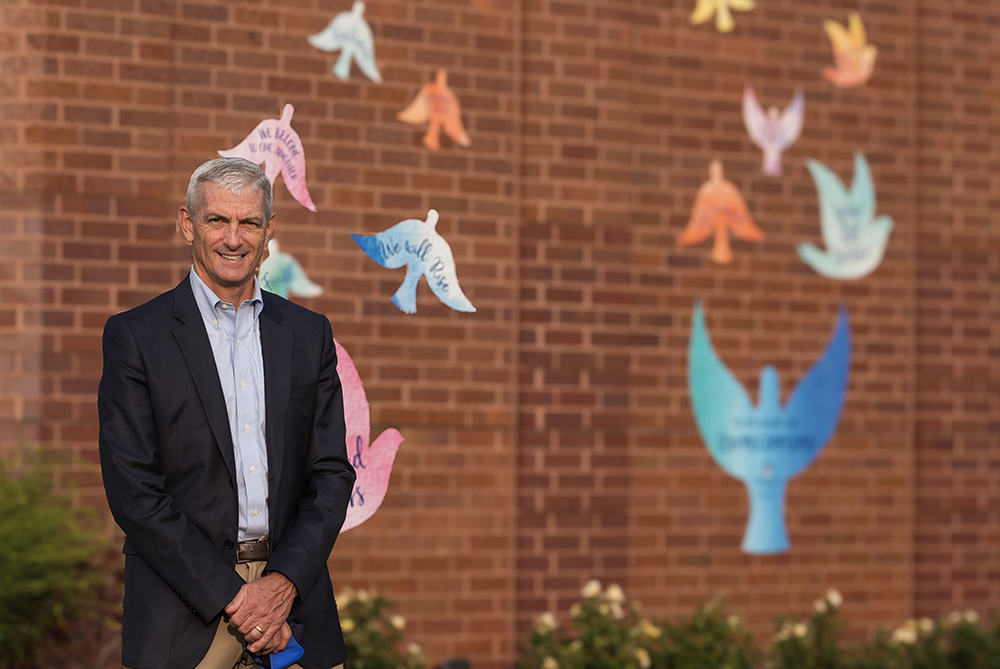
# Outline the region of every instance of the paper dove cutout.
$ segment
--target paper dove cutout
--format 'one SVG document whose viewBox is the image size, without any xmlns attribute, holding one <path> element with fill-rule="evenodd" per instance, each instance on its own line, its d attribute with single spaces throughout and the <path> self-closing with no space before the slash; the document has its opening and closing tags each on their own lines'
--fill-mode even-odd
<svg viewBox="0 0 1000 669">
<path fill-rule="evenodd" d="M 836 430 L 845 398 L 850 360 L 850 337 L 846 307 L 841 307 L 833 336 L 822 356 L 800 380 L 783 407 L 780 403 L 780 385 L 777 371 L 771 366 L 764 367 L 760 375 L 758 403 L 755 407 L 745 389 L 717 356 L 707 332 L 700 300 L 695 306 L 689 350 L 689 391 L 699 433 L 716 463 L 727 473 L 744 482 L 748 493 L 750 512 L 741 549 L 749 553 L 774 553 L 787 551 L 790 545 L 785 526 L 784 510 L 787 481 L 810 465 Z"/>
<path fill-rule="evenodd" d="M 865 158 L 860 152 L 855 154 L 855 173 L 849 193 L 839 178 L 823 164 L 809 159 L 807 165 L 817 189 L 820 203 L 821 229 L 826 252 L 807 242 L 798 246 L 799 256 L 818 273 L 833 279 L 845 280 L 862 278 L 875 270 L 882 261 L 889 236 L 893 228 L 893 219 L 884 215 L 876 218 L 876 197 L 869 167 Z"/>
<path fill-rule="evenodd" d="M 831 40 L 836 68 L 824 68 L 823 76 L 837 87 L 855 87 L 863 85 L 871 78 L 877 54 L 877 47 L 868 44 L 864 27 L 860 17 L 855 11 L 849 14 L 849 29 L 834 21 L 825 19 L 823 26 Z"/>
<path fill-rule="evenodd" d="M 268 256 L 261 264 L 259 271 L 259 281 L 261 288 L 287 298 L 290 293 L 302 297 L 315 297 L 323 293 L 323 289 L 308 278 L 298 261 L 290 254 L 281 252 L 277 241 L 273 239 L 268 242 Z"/>
<path fill-rule="evenodd" d="M 264 166 L 265 171 L 273 186 L 276 177 L 280 173 L 289 192 L 298 202 L 311 211 L 317 211 L 307 188 L 305 155 L 300 137 L 290 125 L 295 108 L 290 104 L 285 104 L 280 119 L 268 119 L 260 122 L 248 136 L 237 146 L 227 151 L 218 151 L 219 156 L 230 157 L 241 157 Z"/>
<path fill-rule="evenodd" d="M 754 144 L 764 151 L 763 173 L 770 176 L 780 176 L 782 172 L 781 158 L 782 152 L 793 144 L 798 138 L 802 129 L 804 113 L 804 95 L 801 89 L 797 90 L 791 104 L 781 113 L 773 106 L 765 113 L 761 107 L 751 86 L 746 86 L 743 99 L 743 116 L 746 128 Z"/>
<path fill-rule="evenodd" d="M 741 194 L 733 184 L 724 178 L 722 164 L 717 160 L 713 160 L 710 165 L 710 178 L 698 191 L 691 217 L 685 230 L 677 239 L 677 244 L 688 245 L 700 243 L 714 233 L 715 237 L 711 258 L 715 263 L 726 264 L 732 262 L 732 253 L 729 241 L 729 231 L 742 240 L 759 241 L 764 238 L 764 234 L 754 223 L 749 214 L 747 206 Z"/>
<path fill-rule="evenodd" d="M 458 282 L 453 255 L 449 243 L 434 230 L 440 215 L 432 208 L 428 212 L 426 222 L 418 219 L 405 220 L 382 232 L 372 235 L 350 234 L 357 245 L 373 260 L 385 268 L 395 269 L 407 264 L 407 272 L 403 282 L 391 299 L 394 305 L 405 313 L 412 314 L 416 312 L 416 289 L 421 276 L 426 276 L 428 284 L 434 294 L 447 306 L 457 311 L 471 313 L 477 310 L 463 292 Z"/>
<path fill-rule="evenodd" d="M 429 124 L 422 143 L 429 149 L 435 151 L 440 150 L 440 132 L 442 128 L 453 141 L 464 147 L 471 146 L 471 141 L 462 124 L 460 106 L 454 93 L 447 85 L 447 72 L 440 68 L 436 74 L 435 81 L 424 85 L 408 108 L 396 115 L 401 122 L 413 125 Z"/>
<path fill-rule="evenodd" d="M 385 498 L 395 457 L 401 444 L 404 440 L 398 430 L 391 428 L 384 431 L 374 442 L 369 445 L 370 427 L 370 408 L 359 373 L 350 356 L 340 343 L 335 341 L 338 362 L 337 367 L 343 390 L 347 452 L 357 476 L 344 524 L 341 529 L 341 534 L 363 523 L 375 513 Z"/>
<path fill-rule="evenodd" d="M 755 8 L 755 0 L 698 0 L 698 3 L 690 18 L 691 24 L 698 25 L 709 21 L 715 14 L 717 30 L 721 32 L 731 32 L 736 26 L 730 10 L 749 11 Z"/>
<path fill-rule="evenodd" d="M 372 32 L 364 17 L 365 3 L 359 0 L 354 2 L 352 11 L 339 13 L 322 32 L 307 38 L 310 44 L 318 49 L 329 52 L 340 50 L 340 56 L 333 68 L 334 74 L 340 79 L 346 81 L 349 77 L 352 58 L 357 63 L 359 68 L 368 78 L 377 83 L 382 83 L 382 79 L 374 58 L 374 44 Z"/>
</svg>

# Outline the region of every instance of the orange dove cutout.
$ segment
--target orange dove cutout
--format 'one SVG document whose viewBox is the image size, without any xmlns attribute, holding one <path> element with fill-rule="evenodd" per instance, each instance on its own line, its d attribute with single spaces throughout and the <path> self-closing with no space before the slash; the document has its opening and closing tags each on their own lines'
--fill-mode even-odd
<svg viewBox="0 0 1000 669">
<path fill-rule="evenodd" d="M 417 96 L 407 109 L 396 115 L 401 122 L 413 125 L 429 124 L 422 143 L 429 149 L 435 151 L 440 150 L 440 132 L 442 128 L 449 137 L 458 144 L 464 147 L 471 146 L 471 141 L 462 124 L 460 107 L 454 92 L 447 86 L 447 72 L 443 69 L 438 69 L 434 81 L 423 86 Z"/>
<path fill-rule="evenodd" d="M 852 11 L 849 16 L 849 28 L 845 27 L 835 21 L 825 20 L 823 25 L 832 43 L 836 68 L 824 67 L 823 76 L 836 86 L 846 88 L 862 86 L 871 78 L 878 51 L 876 46 L 868 45 L 865 29 L 859 15 Z"/>
<path fill-rule="evenodd" d="M 749 241 L 761 241 L 764 237 L 764 233 L 751 219 L 745 200 L 737 188 L 723 176 L 723 167 L 720 161 L 714 159 L 709 166 L 710 178 L 702 185 L 697 194 L 691 217 L 685 230 L 677 239 L 679 245 L 690 245 L 697 244 L 705 240 L 714 233 L 715 237 L 711 258 L 715 262 L 721 264 L 729 264 L 733 259 L 729 238 L 730 231 L 738 238 Z"/>
</svg>

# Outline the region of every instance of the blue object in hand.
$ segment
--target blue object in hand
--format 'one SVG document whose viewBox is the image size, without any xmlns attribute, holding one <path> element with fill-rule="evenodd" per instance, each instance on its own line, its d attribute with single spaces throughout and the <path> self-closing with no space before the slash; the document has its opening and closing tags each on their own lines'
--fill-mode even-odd
<svg viewBox="0 0 1000 669">
<path fill-rule="evenodd" d="M 284 669 L 296 662 L 303 656 L 304 650 L 293 636 L 290 639 L 284 650 L 275 653 L 262 656 L 258 656 L 246 650 L 247 654 L 252 658 L 256 666 L 266 669 Z"/>
</svg>

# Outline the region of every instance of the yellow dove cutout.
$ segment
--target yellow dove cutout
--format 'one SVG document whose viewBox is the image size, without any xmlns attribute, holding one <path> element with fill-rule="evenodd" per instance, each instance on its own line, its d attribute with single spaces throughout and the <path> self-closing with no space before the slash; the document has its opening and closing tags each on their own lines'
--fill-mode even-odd
<svg viewBox="0 0 1000 669">
<path fill-rule="evenodd" d="M 698 3 L 690 18 L 691 25 L 699 25 L 708 21 L 714 16 L 716 17 L 716 29 L 721 32 L 730 32 L 736 27 L 731 10 L 744 11 L 752 11 L 755 7 L 755 0 L 698 0 Z"/>
<path fill-rule="evenodd" d="M 851 12 L 847 28 L 832 20 L 825 20 L 823 26 L 831 41 L 834 54 L 835 67 L 824 68 L 824 77 L 836 86 L 846 88 L 862 86 L 871 78 L 878 51 L 876 47 L 868 44 L 865 29 L 859 15 L 855 12 Z"/>
</svg>

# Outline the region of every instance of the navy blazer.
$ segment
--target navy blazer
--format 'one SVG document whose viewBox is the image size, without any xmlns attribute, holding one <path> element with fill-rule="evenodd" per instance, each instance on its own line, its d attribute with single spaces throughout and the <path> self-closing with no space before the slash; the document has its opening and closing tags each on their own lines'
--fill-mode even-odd
<svg viewBox="0 0 1000 669">
<path fill-rule="evenodd" d="M 100 459 L 107 498 L 114 518 L 126 534 L 122 664 L 139 669 L 188 669 L 197 665 L 211 645 L 222 612 L 244 583 L 235 570 L 238 512 L 234 452 L 225 401 L 207 331 L 187 276 L 176 288 L 141 306 L 109 318 L 103 334 L 104 367 L 98 394 Z M 306 651 L 299 663 L 307 669 L 329 669 L 347 659 L 326 561 L 344 522 L 356 475 L 346 454 L 343 398 L 329 319 L 265 291 L 259 322 L 264 367 L 270 556 L 266 568 L 287 575 L 299 592 L 288 619 L 304 625 L 296 637 Z"/>
</svg>

